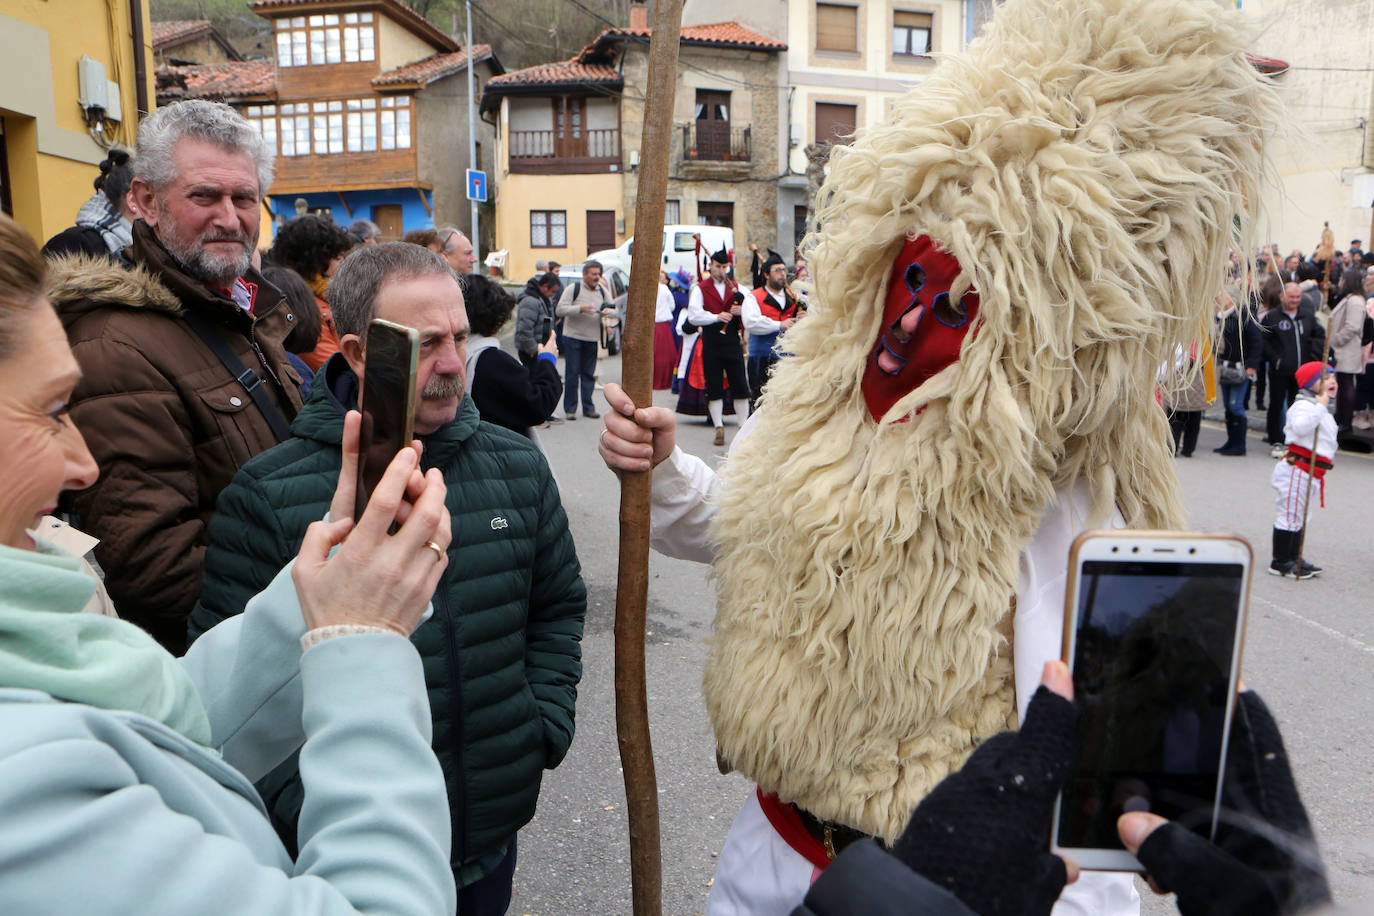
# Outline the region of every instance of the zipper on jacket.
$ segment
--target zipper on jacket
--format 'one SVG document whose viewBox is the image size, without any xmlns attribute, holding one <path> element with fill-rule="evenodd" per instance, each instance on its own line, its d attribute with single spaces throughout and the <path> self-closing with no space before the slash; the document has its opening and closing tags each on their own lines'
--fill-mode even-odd
<svg viewBox="0 0 1374 916">
<path fill-rule="evenodd" d="M 469 816 L 465 759 L 465 716 L 459 656 L 459 646 L 456 634 L 457 620 L 450 603 L 447 579 L 450 573 L 447 569 L 435 593 L 436 612 L 443 614 L 449 655 L 451 661 L 449 691 L 452 708 L 451 721 L 454 736 L 453 749 L 455 756 L 455 777 L 457 781 L 458 810 L 450 815 L 461 818 L 461 828 L 457 832 L 454 861 L 460 867 L 466 862 Z"/>
</svg>

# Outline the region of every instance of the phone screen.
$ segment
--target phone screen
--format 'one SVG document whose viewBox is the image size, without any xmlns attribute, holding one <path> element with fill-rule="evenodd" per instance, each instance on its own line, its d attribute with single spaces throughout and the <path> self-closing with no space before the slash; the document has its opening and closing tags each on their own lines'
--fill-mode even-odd
<svg viewBox="0 0 1374 916">
<path fill-rule="evenodd" d="M 1124 849 L 1115 825 L 1125 811 L 1148 811 L 1210 834 L 1227 723 L 1232 666 L 1245 583 L 1244 567 L 1238 563 L 1137 562 L 1087 559 L 1081 565 L 1073 662 L 1074 693 L 1081 711 L 1078 761 L 1061 797 L 1056 844 L 1069 848 Z"/>
<path fill-rule="evenodd" d="M 369 326 L 364 353 L 365 367 L 360 400 L 362 419 L 357 483 L 355 497 L 355 520 L 360 518 L 370 496 L 396 454 L 411 443 L 418 353 L 418 333 L 413 329 L 375 319 Z"/>
</svg>

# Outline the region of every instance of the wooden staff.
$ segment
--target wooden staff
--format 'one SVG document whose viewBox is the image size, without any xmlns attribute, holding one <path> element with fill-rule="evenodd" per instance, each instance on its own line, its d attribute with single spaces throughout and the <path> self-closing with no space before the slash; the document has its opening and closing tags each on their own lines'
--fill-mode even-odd
<svg viewBox="0 0 1374 916">
<path fill-rule="evenodd" d="M 647 709 L 645 649 L 649 538 L 650 472 L 626 472 L 621 475 L 620 533 L 615 626 L 615 686 L 617 735 L 626 792 L 634 916 L 658 916 L 661 912 L 661 862 L 658 796 Z M 622 386 L 635 405 L 652 405 L 652 346 L 660 268 L 659 255 L 667 187 L 683 0 L 656 0 L 652 26 L 634 231 L 640 242 L 633 251 L 622 359 Z"/>
<path fill-rule="evenodd" d="M 1301 581 L 1302 561 L 1307 523 L 1310 516 L 1310 499 L 1317 462 L 1317 443 L 1320 430 L 1320 423 L 1314 432 L 1309 462 L 1308 478 L 1304 506 L 1304 522 L 1300 532 L 1294 574 L 1296 580 Z M 1331 342 L 1330 327 L 1325 337 L 1321 368 L 1318 381 L 1319 391 L 1323 386 L 1329 370 L 1329 359 Z"/>
</svg>

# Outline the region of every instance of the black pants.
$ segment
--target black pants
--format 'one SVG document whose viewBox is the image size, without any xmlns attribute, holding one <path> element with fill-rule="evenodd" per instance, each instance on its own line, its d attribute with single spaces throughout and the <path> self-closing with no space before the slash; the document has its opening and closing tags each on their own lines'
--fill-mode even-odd
<svg viewBox="0 0 1374 916">
<path fill-rule="evenodd" d="M 775 355 L 770 354 L 765 356 L 749 356 L 748 361 L 748 376 L 753 398 L 751 402 L 751 411 L 763 388 L 771 377 L 771 372 L 778 359 Z"/>
<path fill-rule="evenodd" d="M 1203 412 L 1186 410 L 1167 411 L 1169 423 L 1174 440 L 1176 453 L 1185 457 L 1191 456 L 1195 450 Z"/>
<path fill-rule="evenodd" d="M 1338 428 L 1342 430 L 1347 430 L 1351 428 L 1356 403 L 1357 389 L 1361 376 L 1355 373 L 1335 373 L 1338 389 L 1335 404 L 1335 417 Z"/>
<path fill-rule="evenodd" d="M 733 396 L 737 404 L 751 399 L 742 346 L 738 336 L 730 333 L 715 332 L 712 328 L 706 327 L 701 330 L 701 342 L 706 396 L 708 401 L 724 399 L 723 379 L 727 379 Z"/>
<path fill-rule="evenodd" d="M 1269 383 L 1269 404 L 1267 414 L 1267 441 L 1274 445 L 1285 442 L 1284 427 L 1287 409 L 1295 399 L 1299 388 L 1293 372 L 1274 367 L 1270 370 Z"/>
</svg>

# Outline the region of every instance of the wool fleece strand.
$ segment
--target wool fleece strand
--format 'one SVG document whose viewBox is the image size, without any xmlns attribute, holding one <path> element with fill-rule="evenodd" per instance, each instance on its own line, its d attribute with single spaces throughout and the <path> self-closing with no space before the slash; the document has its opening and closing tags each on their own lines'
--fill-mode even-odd
<svg viewBox="0 0 1374 916">
<path fill-rule="evenodd" d="M 1055 493 L 1086 481 L 1101 522 L 1117 510 L 1129 527 L 1180 528 L 1183 518 L 1164 416 L 1154 400 L 1156 369 L 1177 347 L 1205 336 L 1230 250 L 1248 250 L 1264 166 L 1262 140 L 1279 115 L 1273 89 L 1246 59 L 1247 20 L 1209 0 L 1009 0 L 965 54 L 944 58 L 929 78 L 897 102 L 890 120 L 835 150 L 818 204 L 812 259 L 818 290 L 809 316 L 792 329 L 752 431 L 730 455 L 713 529 L 719 602 L 703 686 L 720 753 L 736 770 L 817 816 L 893 840 L 918 800 L 987 736 L 1016 724 L 1010 620 L 1020 558 Z M 913 245 L 952 259 L 948 298 L 927 306 L 944 327 L 969 322 L 951 357 L 928 377 L 878 368 L 878 353 L 902 340 L 884 306 L 921 287 L 925 274 L 893 270 Z"/>
</svg>

